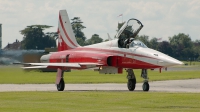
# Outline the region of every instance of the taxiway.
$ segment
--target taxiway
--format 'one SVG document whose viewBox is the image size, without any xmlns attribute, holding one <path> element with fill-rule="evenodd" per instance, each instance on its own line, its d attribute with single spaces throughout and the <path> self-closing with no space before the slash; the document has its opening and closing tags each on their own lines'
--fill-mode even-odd
<svg viewBox="0 0 200 112">
<path fill-rule="evenodd" d="M 189 80 L 177 80 L 163 81 L 159 81 L 149 82 L 150 86 L 150 91 L 148 92 L 185 92 L 200 93 L 200 79 L 191 79 Z M 102 84 L 66 84 L 65 87 L 65 91 L 128 91 L 127 86 L 125 83 L 121 84 L 115 83 L 104 83 Z M 56 88 L 55 84 L 0 84 L 0 92 L 22 91 L 57 91 Z M 135 91 L 142 91 L 142 83 L 137 83 L 136 86 Z"/>
</svg>

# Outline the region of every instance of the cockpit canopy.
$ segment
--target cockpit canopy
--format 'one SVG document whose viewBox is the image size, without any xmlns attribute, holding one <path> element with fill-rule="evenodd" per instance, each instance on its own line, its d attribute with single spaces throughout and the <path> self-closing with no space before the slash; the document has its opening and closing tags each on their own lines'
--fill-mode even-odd
<svg viewBox="0 0 200 112">
<path fill-rule="evenodd" d="M 138 47 L 148 48 L 144 43 L 138 40 L 134 40 L 129 44 L 129 48 Z"/>
<path fill-rule="evenodd" d="M 139 20 L 133 18 L 131 19 L 130 19 L 126 22 L 124 24 L 120 29 L 116 35 L 115 37 L 118 38 L 118 47 L 121 48 L 135 47 L 134 46 L 146 47 L 146 45 L 139 41 L 134 41 L 134 44 L 133 42 L 131 46 L 130 47 L 130 43 L 133 41 L 130 39 L 135 39 L 140 30 L 142 29 L 143 25 Z"/>
<path fill-rule="evenodd" d="M 139 32 L 142 28 L 143 26 L 143 24 L 138 20 L 133 18 L 131 19 L 130 19 L 126 22 L 125 22 L 121 28 L 120 28 L 115 37 L 117 38 L 121 38 L 120 37 L 123 33 L 128 34 L 126 33 L 133 34 L 132 37 L 135 38 L 135 37 Z M 127 37 L 125 38 L 129 38 L 131 37 Z"/>
</svg>

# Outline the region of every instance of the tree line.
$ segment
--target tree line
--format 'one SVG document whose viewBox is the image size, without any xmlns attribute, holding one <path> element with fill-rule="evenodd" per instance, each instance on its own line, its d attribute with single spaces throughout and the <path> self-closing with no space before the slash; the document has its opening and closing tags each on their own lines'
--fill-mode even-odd
<svg viewBox="0 0 200 112">
<path fill-rule="evenodd" d="M 183 33 L 180 33 L 171 37 L 169 37 L 169 41 L 159 41 L 159 39 L 155 37 L 151 39 L 148 38 L 150 37 L 145 35 L 137 36 L 137 40 L 138 39 L 140 40 L 150 48 L 157 50 L 161 52 L 177 59 L 187 61 L 191 61 L 200 60 L 200 40 L 198 40 L 192 41 L 190 36 Z"/>
<path fill-rule="evenodd" d="M 74 32 L 76 39 L 79 45 L 83 46 L 99 43 L 103 41 L 103 39 L 97 34 L 93 34 L 91 38 L 90 39 L 86 39 L 86 38 L 82 30 L 85 28 L 87 28 L 81 23 L 83 23 L 80 18 L 81 17 L 73 17 L 75 18 L 71 19 L 72 21 L 71 26 L 72 24 L 72 28 Z"/>
<path fill-rule="evenodd" d="M 25 49 L 27 50 L 32 49 L 41 50 L 46 48 L 47 47 L 51 48 L 52 47 L 56 47 L 56 43 L 55 38 L 57 37 L 57 33 L 55 32 L 49 32 L 45 33 L 43 32 L 44 30 L 49 28 L 53 26 L 43 25 L 30 25 L 32 26 L 28 26 L 24 29 L 19 32 L 23 35 L 23 39 L 21 43 L 21 49 Z"/>
<path fill-rule="evenodd" d="M 34 49 L 42 50 L 46 48 L 55 48 L 56 46 L 56 40 L 58 37 L 58 36 L 57 32 L 50 32 L 44 33 L 44 30 L 52 27 L 53 26 L 43 25 L 32 25 L 28 26 L 24 29 L 19 32 L 23 35 L 23 39 L 21 43 L 21 49 L 27 49 L 25 50 Z M 93 34 L 91 38 L 87 40 L 82 30 L 85 28 L 87 28 L 81 23 L 83 23 L 79 17 L 74 17 L 71 22 L 72 28 L 74 32 L 77 42 L 82 46 L 94 44 L 102 42 L 104 40 L 97 34 Z"/>
<path fill-rule="evenodd" d="M 171 37 L 169 37 L 169 41 L 160 41 L 158 38 L 154 37 L 151 39 L 146 35 L 140 35 L 135 38 L 140 40 L 150 48 L 154 49 L 180 60 L 186 60 L 184 61 L 191 60 L 200 60 L 200 40 L 198 40 L 192 41 L 190 36 L 186 34 L 182 33 L 177 34 L 179 35 L 175 35 Z M 21 46 L 22 49 L 36 49 L 43 50 L 41 49 L 56 47 L 56 40 L 58 36 L 57 32 L 50 32 L 44 33 L 44 30 L 52 27 L 53 26 L 43 25 L 31 25 L 20 31 L 20 32 L 23 36 L 23 38 Z M 94 34 L 88 39 L 86 38 L 84 32 L 82 30 L 86 28 L 80 18 L 81 17 L 75 17 L 72 19 L 71 25 L 78 43 L 82 46 L 84 46 L 99 43 L 103 41 L 103 40 L 98 34 Z M 124 23 L 121 24 L 118 23 L 118 30 L 123 24 Z M 108 39 L 104 40 L 107 41 Z"/>
</svg>

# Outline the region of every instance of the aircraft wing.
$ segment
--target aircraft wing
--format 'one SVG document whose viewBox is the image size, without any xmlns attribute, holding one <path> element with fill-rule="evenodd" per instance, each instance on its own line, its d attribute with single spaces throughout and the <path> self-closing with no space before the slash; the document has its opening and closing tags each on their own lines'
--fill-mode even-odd
<svg viewBox="0 0 200 112">
<path fill-rule="evenodd" d="M 47 68 L 49 66 L 32 66 L 28 67 L 22 67 L 20 68 L 27 69 L 36 69 L 43 68 Z"/>
<path fill-rule="evenodd" d="M 14 64 L 29 65 L 29 67 L 21 67 L 24 69 L 34 69 L 41 68 L 56 67 L 70 67 L 77 68 L 81 68 L 81 66 L 96 66 L 94 65 L 98 66 L 103 64 L 93 63 L 14 63 Z"/>
</svg>

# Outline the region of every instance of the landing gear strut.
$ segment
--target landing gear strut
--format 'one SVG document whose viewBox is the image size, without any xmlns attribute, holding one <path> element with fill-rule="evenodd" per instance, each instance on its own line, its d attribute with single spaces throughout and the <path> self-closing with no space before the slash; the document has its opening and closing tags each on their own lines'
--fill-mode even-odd
<svg viewBox="0 0 200 112">
<path fill-rule="evenodd" d="M 150 85 L 149 87 L 148 78 L 147 69 L 142 69 L 141 76 L 143 79 L 144 77 L 144 82 L 142 87 L 143 89 L 143 91 L 149 91 Z"/>
<path fill-rule="evenodd" d="M 129 90 L 129 91 L 133 91 L 135 89 L 136 83 L 136 79 L 135 75 L 133 71 L 133 69 L 127 69 L 126 72 L 128 73 L 127 78 L 128 79 L 127 86 Z"/>
<path fill-rule="evenodd" d="M 58 92 L 59 91 L 63 91 L 65 87 L 65 84 L 63 76 L 64 78 L 64 71 L 62 69 L 58 68 L 57 71 L 56 84 Z"/>
</svg>

